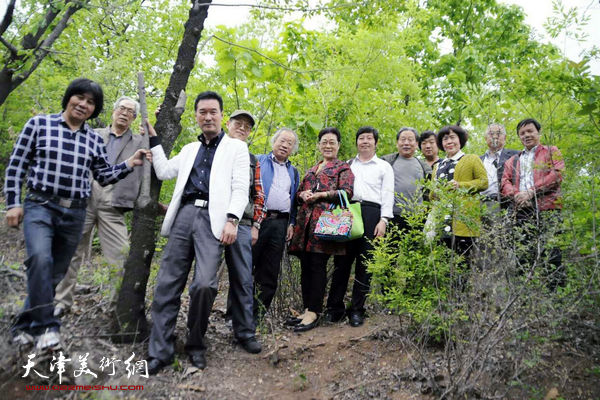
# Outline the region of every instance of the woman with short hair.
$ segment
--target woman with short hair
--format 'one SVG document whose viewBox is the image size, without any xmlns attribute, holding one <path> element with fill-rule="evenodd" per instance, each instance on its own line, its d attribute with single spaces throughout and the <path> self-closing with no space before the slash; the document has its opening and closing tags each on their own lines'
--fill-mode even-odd
<svg viewBox="0 0 600 400">
<path fill-rule="evenodd" d="M 307 171 L 297 191 L 297 199 L 300 206 L 297 216 L 296 224 L 289 249 L 289 253 L 299 257 L 301 264 L 301 279 L 302 295 L 305 311 L 301 316 L 289 319 L 286 324 L 294 326 L 294 331 L 299 332 L 310 330 L 316 326 L 322 311 L 327 279 L 326 265 L 330 256 L 345 254 L 345 247 L 344 243 L 319 239 L 314 233 L 317 222 L 321 214 L 332 203 L 339 203 L 339 191 L 344 190 L 349 198 L 353 197 L 354 176 L 349 165 L 337 158 L 342 134 L 335 128 L 329 127 L 321 130 L 318 136 L 318 147 L 323 159 Z"/>
<path fill-rule="evenodd" d="M 442 179 L 448 181 L 453 189 L 467 189 L 470 194 L 475 194 L 484 190 L 488 187 L 487 173 L 481 159 L 476 154 L 465 154 L 461 149 L 467 144 L 468 134 L 462 127 L 455 125 L 442 127 L 437 135 L 437 146 L 446 153 L 446 158 L 434 166 L 433 173 L 434 179 L 438 180 Z M 473 243 L 473 238 L 479 236 L 480 221 L 477 215 L 470 221 L 466 221 L 464 211 L 480 206 L 479 202 L 473 195 L 468 195 L 461 198 L 458 204 L 453 207 L 451 217 L 444 226 L 444 242 L 451 248 L 468 259 Z"/>
</svg>

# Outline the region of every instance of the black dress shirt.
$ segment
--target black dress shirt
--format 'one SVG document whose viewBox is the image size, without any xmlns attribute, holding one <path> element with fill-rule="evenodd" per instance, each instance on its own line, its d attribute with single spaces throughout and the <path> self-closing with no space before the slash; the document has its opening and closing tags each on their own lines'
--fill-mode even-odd
<svg viewBox="0 0 600 400">
<path fill-rule="evenodd" d="M 211 140 L 207 144 L 204 134 L 199 135 L 198 139 L 201 143 L 201 145 L 196 156 L 193 167 L 191 171 L 187 182 L 184 189 L 183 198 L 184 201 L 191 198 L 209 200 L 209 185 L 211 168 L 216 150 L 224 134 L 223 130 L 219 135 Z"/>
</svg>

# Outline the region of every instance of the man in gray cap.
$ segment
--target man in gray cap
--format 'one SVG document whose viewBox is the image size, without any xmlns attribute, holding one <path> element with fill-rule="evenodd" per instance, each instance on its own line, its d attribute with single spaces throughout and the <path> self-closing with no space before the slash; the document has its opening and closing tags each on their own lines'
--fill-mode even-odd
<svg viewBox="0 0 600 400">
<path fill-rule="evenodd" d="M 225 248 L 225 260 L 228 266 L 229 278 L 229 287 L 226 316 L 231 316 L 235 339 L 247 351 L 251 353 L 260 353 L 261 345 L 255 338 L 255 325 L 253 317 L 253 287 L 252 264 L 252 247 L 257 241 L 261 224 L 266 215 L 265 197 L 261 182 L 260 167 L 257 158 L 249 152 L 250 162 L 249 191 L 249 201 L 239 222 L 237 240 Z M 255 120 L 250 112 L 243 110 L 235 110 L 226 124 L 229 137 L 245 142 L 255 124 Z"/>
</svg>

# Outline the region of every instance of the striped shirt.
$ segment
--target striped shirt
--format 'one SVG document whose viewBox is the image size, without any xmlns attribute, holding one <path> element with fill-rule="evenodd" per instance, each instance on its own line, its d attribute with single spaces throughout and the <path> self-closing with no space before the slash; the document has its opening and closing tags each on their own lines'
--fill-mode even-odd
<svg viewBox="0 0 600 400">
<path fill-rule="evenodd" d="M 114 166 L 109 165 L 103 139 L 85 123 L 75 132 L 70 129 L 61 114 L 37 115 L 28 121 L 18 137 L 6 169 L 5 190 L 6 204 L 8 209 L 21 206 L 21 187 L 27 172 L 27 188 L 70 199 L 89 198 L 91 189 L 90 170 L 95 180 L 102 186 L 116 182 L 132 171 L 124 162 Z"/>
</svg>

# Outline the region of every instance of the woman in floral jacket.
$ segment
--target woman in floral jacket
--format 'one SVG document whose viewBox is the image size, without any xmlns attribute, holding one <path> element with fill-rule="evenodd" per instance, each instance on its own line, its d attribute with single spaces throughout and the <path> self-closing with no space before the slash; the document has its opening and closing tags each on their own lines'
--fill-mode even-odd
<svg viewBox="0 0 600 400">
<path fill-rule="evenodd" d="M 339 203 L 338 190 L 344 190 L 347 194 L 348 198 L 352 198 L 353 192 L 354 176 L 348 164 L 337 159 L 341 137 L 340 132 L 335 128 L 323 128 L 318 135 L 319 142 L 318 147 L 323 157 L 322 161 L 308 170 L 297 191 L 297 200 L 300 205 L 293 236 L 289 249 L 290 253 L 299 257 L 301 262 L 301 278 L 302 294 L 305 311 L 300 317 L 288 319 L 287 324 L 295 326 L 294 330 L 298 332 L 306 331 L 315 327 L 318 321 L 319 315 L 322 311 L 327 279 L 326 265 L 330 256 L 346 253 L 344 243 L 322 240 L 314 236 L 315 226 L 321 214 L 332 203 Z"/>
</svg>

